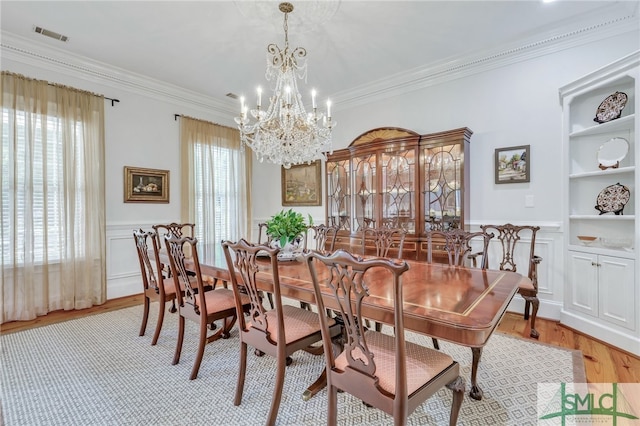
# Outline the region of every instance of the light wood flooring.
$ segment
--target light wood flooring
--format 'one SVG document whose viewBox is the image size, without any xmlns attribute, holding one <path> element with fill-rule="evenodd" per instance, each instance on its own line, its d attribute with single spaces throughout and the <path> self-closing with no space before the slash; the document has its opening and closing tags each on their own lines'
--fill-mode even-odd
<svg viewBox="0 0 640 426">
<path fill-rule="evenodd" d="M 582 350 L 587 379 L 591 383 L 640 383 L 640 358 L 618 349 L 561 325 L 555 321 L 538 318 L 536 326 L 540 334 L 539 342 L 570 349 Z M 142 304 L 142 295 L 136 295 L 110 300 L 102 305 L 79 311 L 56 311 L 29 321 L 19 321 L 6 323 L 1 325 L 1 334 L 7 334 L 77 318 L 87 315 L 102 313 Z M 528 324 L 520 314 L 507 313 L 500 324 L 498 330 L 507 334 L 523 338 L 528 338 L 529 331 Z"/>
</svg>

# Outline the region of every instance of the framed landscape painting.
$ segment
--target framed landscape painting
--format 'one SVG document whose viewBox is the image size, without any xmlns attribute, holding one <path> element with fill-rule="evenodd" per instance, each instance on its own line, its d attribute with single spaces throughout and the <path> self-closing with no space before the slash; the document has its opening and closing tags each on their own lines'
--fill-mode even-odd
<svg viewBox="0 0 640 426">
<path fill-rule="evenodd" d="M 317 206 L 321 205 L 322 190 L 321 181 L 321 166 L 320 159 L 311 164 L 292 165 L 288 170 L 281 166 L 282 204 L 284 206 Z"/>
<path fill-rule="evenodd" d="M 124 202 L 159 203 L 169 203 L 169 170 L 164 170 L 152 169 L 124 166 Z"/>
<path fill-rule="evenodd" d="M 516 183 L 521 183 L 530 182 L 530 145 L 518 146 L 495 149 L 495 184 Z"/>
</svg>

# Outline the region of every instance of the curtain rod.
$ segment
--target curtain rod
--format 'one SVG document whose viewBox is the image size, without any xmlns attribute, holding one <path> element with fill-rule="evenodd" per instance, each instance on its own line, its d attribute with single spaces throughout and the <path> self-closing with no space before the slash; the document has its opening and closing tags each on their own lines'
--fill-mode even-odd
<svg viewBox="0 0 640 426">
<path fill-rule="evenodd" d="M 178 117 L 183 117 L 202 122 L 216 125 L 222 127 L 224 127 L 235 130 L 235 128 L 217 123 L 206 120 L 200 119 L 193 117 L 181 114 L 174 114 L 174 121 L 177 121 Z"/>
<path fill-rule="evenodd" d="M 119 104 L 120 100 L 118 99 L 112 98 L 101 95 L 97 95 L 104 97 L 104 99 L 111 101 L 112 107 L 116 105 L 115 104 L 117 101 Z M 53 86 L 61 87 L 65 87 L 66 86 L 54 83 L 48 83 L 48 85 Z M 83 92 L 87 92 L 81 89 L 75 89 Z"/>
</svg>

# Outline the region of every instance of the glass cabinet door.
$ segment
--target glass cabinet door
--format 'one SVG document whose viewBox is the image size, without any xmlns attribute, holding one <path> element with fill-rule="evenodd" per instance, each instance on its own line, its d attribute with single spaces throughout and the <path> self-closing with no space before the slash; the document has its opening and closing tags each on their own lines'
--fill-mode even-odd
<svg viewBox="0 0 640 426">
<path fill-rule="evenodd" d="M 457 144 L 423 148 L 424 158 L 424 194 L 425 230 L 444 230 L 461 228 L 461 219 L 462 205 L 461 194 L 463 158 L 462 145 Z"/>
<path fill-rule="evenodd" d="M 409 234 L 415 234 L 416 230 L 415 175 L 416 157 L 414 149 L 392 153 L 381 153 L 381 176 L 382 180 L 381 187 L 381 215 L 382 225 L 394 228 L 402 228 Z"/>
<path fill-rule="evenodd" d="M 377 192 L 376 181 L 376 154 L 372 154 L 353 158 L 353 169 L 355 173 L 355 182 L 354 192 L 355 198 L 354 202 L 355 212 L 354 231 L 361 231 L 368 228 L 376 228 L 376 196 Z"/>
<path fill-rule="evenodd" d="M 327 181 L 327 213 L 328 225 L 333 226 L 338 226 L 340 230 L 345 230 L 349 231 L 351 228 L 351 199 L 350 176 L 350 163 L 348 159 L 335 161 L 328 161 L 326 165 Z"/>
</svg>

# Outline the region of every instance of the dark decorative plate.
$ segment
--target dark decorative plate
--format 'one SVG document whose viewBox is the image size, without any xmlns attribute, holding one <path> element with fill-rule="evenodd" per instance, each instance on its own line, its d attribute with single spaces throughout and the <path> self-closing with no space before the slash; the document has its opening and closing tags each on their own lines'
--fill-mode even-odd
<svg viewBox="0 0 640 426">
<path fill-rule="evenodd" d="M 625 186 L 619 183 L 605 187 L 597 196 L 597 204 L 595 207 L 601 214 L 613 212 L 616 215 L 623 215 L 623 210 L 630 198 L 630 190 Z"/>
<path fill-rule="evenodd" d="M 609 121 L 620 118 L 622 111 L 626 105 L 628 98 L 627 94 L 622 92 L 617 91 L 606 98 L 601 102 L 597 109 L 594 121 L 600 123 L 608 122 Z"/>
</svg>

